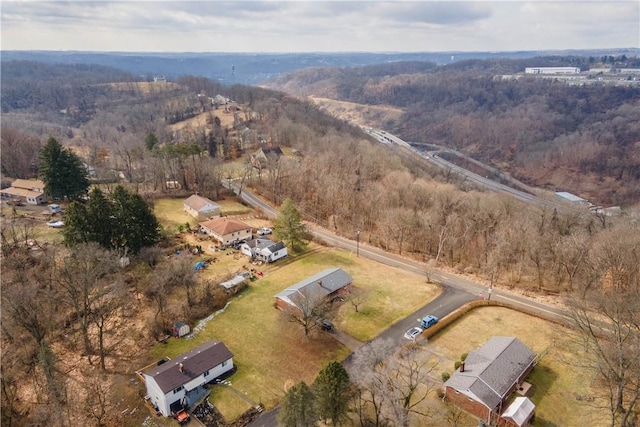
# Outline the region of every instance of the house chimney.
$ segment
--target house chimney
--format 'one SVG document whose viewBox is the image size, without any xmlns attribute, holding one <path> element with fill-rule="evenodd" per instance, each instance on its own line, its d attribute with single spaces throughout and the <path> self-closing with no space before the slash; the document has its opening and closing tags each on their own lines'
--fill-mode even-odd
<svg viewBox="0 0 640 427">
<path fill-rule="evenodd" d="M 182 363 L 180 363 L 179 366 L 179 371 L 183 373 L 184 371 L 184 367 Z"/>
<path fill-rule="evenodd" d="M 465 364 L 463 361 L 460 366 L 460 372 L 465 372 Z"/>
</svg>

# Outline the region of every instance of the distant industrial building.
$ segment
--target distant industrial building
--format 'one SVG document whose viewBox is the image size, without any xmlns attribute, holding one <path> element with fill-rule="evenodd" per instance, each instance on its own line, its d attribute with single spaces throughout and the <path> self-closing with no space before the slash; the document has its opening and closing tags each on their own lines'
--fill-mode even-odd
<svg viewBox="0 0 640 427">
<path fill-rule="evenodd" d="M 640 68 L 621 68 L 617 71 L 621 74 L 632 74 L 639 75 L 640 73 Z"/>
<path fill-rule="evenodd" d="M 526 67 L 525 70 L 525 74 L 580 74 L 581 69 L 577 67 Z"/>
<path fill-rule="evenodd" d="M 588 74 L 607 74 L 616 75 L 620 74 L 627 75 L 640 75 L 640 68 L 592 68 L 588 70 Z"/>
<path fill-rule="evenodd" d="M 592 205 L 589 201 L 573 194 L 568 192 L 556 192 L 555 195 L 564 201 L 571 203 L 575 205 L 584 206 L 588 207 Z"/>
</svg>

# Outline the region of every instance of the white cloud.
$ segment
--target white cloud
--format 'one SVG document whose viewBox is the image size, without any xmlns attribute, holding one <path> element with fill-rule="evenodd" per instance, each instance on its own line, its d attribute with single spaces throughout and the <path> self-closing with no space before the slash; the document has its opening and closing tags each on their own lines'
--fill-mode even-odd
<svg viewBox="0 0 640 427">
<path fill-rule="evenodd" d="M 69 1 L 2 1 L 2 49 L 39 49 L 137 51 L 216 51 L 241 52 L 330 51 L 443 51 L 452 50 L 479 51 L 624 47 L 640 47 L 640 2 L 636 1 L 410 1 L 201 1 Z"/>
</svg>

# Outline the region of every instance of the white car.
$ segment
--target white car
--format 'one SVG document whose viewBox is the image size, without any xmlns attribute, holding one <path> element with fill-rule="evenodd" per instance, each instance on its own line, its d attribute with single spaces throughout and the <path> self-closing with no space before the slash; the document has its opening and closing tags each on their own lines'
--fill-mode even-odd
<svg viewBox="0 0 640 427">
<path fill-rule="evenodd" d="M 405 332 L 404 337 L 409 340 L 414 341 L 423 331 L 423 329 L 419 327 L 413 327 L 411 328 Z"/>
<path fill-rule="evenodd" d="M 257 232 L 257 234 L 262 236 L 263 235 L 267 235 L 272 233 L 272 229 L 271 228 L 263 227 L 264 228 L 260 228 Z"/>
<path fill-rule="evenodd" d="M 60 220 L 56 221 L 52 221 L 47 223 L 48 226 L 54 228 L 60 228 L 64 226 L 64 222 Z"/>
</svg>

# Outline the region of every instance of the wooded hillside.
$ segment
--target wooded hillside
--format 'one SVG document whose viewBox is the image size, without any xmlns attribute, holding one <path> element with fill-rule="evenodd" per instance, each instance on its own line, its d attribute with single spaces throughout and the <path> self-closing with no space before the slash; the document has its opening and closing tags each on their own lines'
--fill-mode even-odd
<svg viewBox="0 0 640 427">
<path fill-rule="evenodd" d="M 632 204 L 640 201 L 640 86 L 570 85 L 563 81 L 522 76 L 518 79 L 505 79 L 500 76 L 522 73 L 527 66 L 578 66 L 585 70 L 598 64 L 594 58 L 537 58 L 532 60 L 470 61 L 436 67 L 432 64 L 388 64 L 371 67 L 305 70 L 282 76 L 269 86 L 300 96 L 317 96 L 370 105 L 388 105 L 402 108 L 404 113 L 398 121 L 381 122 L 374 124 L 411 142 L 430 143 L 456 148 L 480 160 L 509 172 L 519 179 L 532 185 L 579 194 L 601 205 Z M 637 60 L 624 58 L 626 62 L 617 66 L 635 65 Z"/>
<path fill-rule="evenodd" d="M 640 240 L 637 220 L 628 216 L 616 218 L 575 211 L 558 211 L 525 204 L 505 196 L 483 193 L 450 173 L 442 172 L 369 138 L 360 128 L 327 114 L 311 103 L 274 90 L 242 86 L 224 87 L 205 79 L 187 76 L 172 84 L 141 82 L 104 81 L 95 86 L 64 82 L 72 92 L 81 87 L 97 87 L 105 91 L 97 98 L 82 90 L 79 100 L 96 99 L 89 114 L 81 120 L 69 121 L 54 103 L 30 104 L 2 115 L 2 173 L 27 177 L 37 174 L 34 155 L 50 135 L 75 152 L 97 172 L 91 179 L 107 192 L 119 192 L 117 182 L 152 205 L 157 197 L 184 197 L 195 192 L 218 201 L 225 194 L 221 182 L 229 178 L 278 205 L 289 197 L 306 219 L 344 236 L 425 262 L 425 271 L 445 266 L 457 272 L 470 274 L 490 285 L 537 293 L 568 295 L 579 290 L 637 290 Z M 64 247 L 54 239 L 33 234 L 33 222 L 8 209 L 2 225 L 2 383 L 2 421 L 8 425 L 104 425 L 124 425 L 121 412 L 105 411 L 122 399 L 109 384 L 141 365 L 150 344 L 165 333 L 179 314 L 195 321 L 224 306 L 225 300 L 211 290 L 212 282 L 197 282 L 191 260 L 172 257 L 180 245 L 171 229 L 166 229 L 159 247 L 140 249 L 127 268 L 117 267 L 118 254 L 87 246 Z M 415 89 L 430 87 L 428 102 L 407 103 L 407 111 L 428 111 L 424 118 L 434 138 L 445 140 L 450 127 L 465 119 L 478 128 L 493 128 L 496 142 L 506 130 L 523 138 L 521 145 L 528 149 L 534 137 L 573 125 L 575 135 L 592 125 L 594 135 L 609 135 L 611 141 L 626 140 L 624 161 L 633 161 L 638 121 L 637 93 L 619 88 L 585 89 L 584 107 L 574 109 L 599 122 L 571 121 L 558 104 L 571 104 L 569 87 L 533 81 L 502 83 L 481 75 L 471 79 L 459 70 L 448 91 L 441 88 L 451 77 L 415 64 L 419 73 L 386 77 L 377 68 L 369 73 L 370 87 L 353 88 L 375 99 L 393 101 L 396 90 L 407 98 L 414 95 L 401 84 L 415 81 Z M 251 156 L 261 147 L 282 147 L 282 156 L 269 156 L 260 167 L 251 162 Z M 625 169 L 616 186 L 633 195 L 633 186 L 625 186 L 639 171 Z M 186 292 L 186 303 L 170 311 L 166 302 Z M 471 106 L 467 114 L 459 113 L 457 121 L 447 122 L 447 114 L 456 114 L 466 102 Z M 464 146 L 486 152 L 484 140 Z M 92 300 L 80 303 L 73 299 L 83 292 Z M 497 142 L 491 153 L 507 156 Z M 511 127 L 499 132 L 494 120 Z M 210 102 L 219 95 L 225 100 L 220 105 Z M 616 111 L 611 123 L 604 118 Z M 478 109 L 480 103 L 491 108 Z"/>
</svg>

